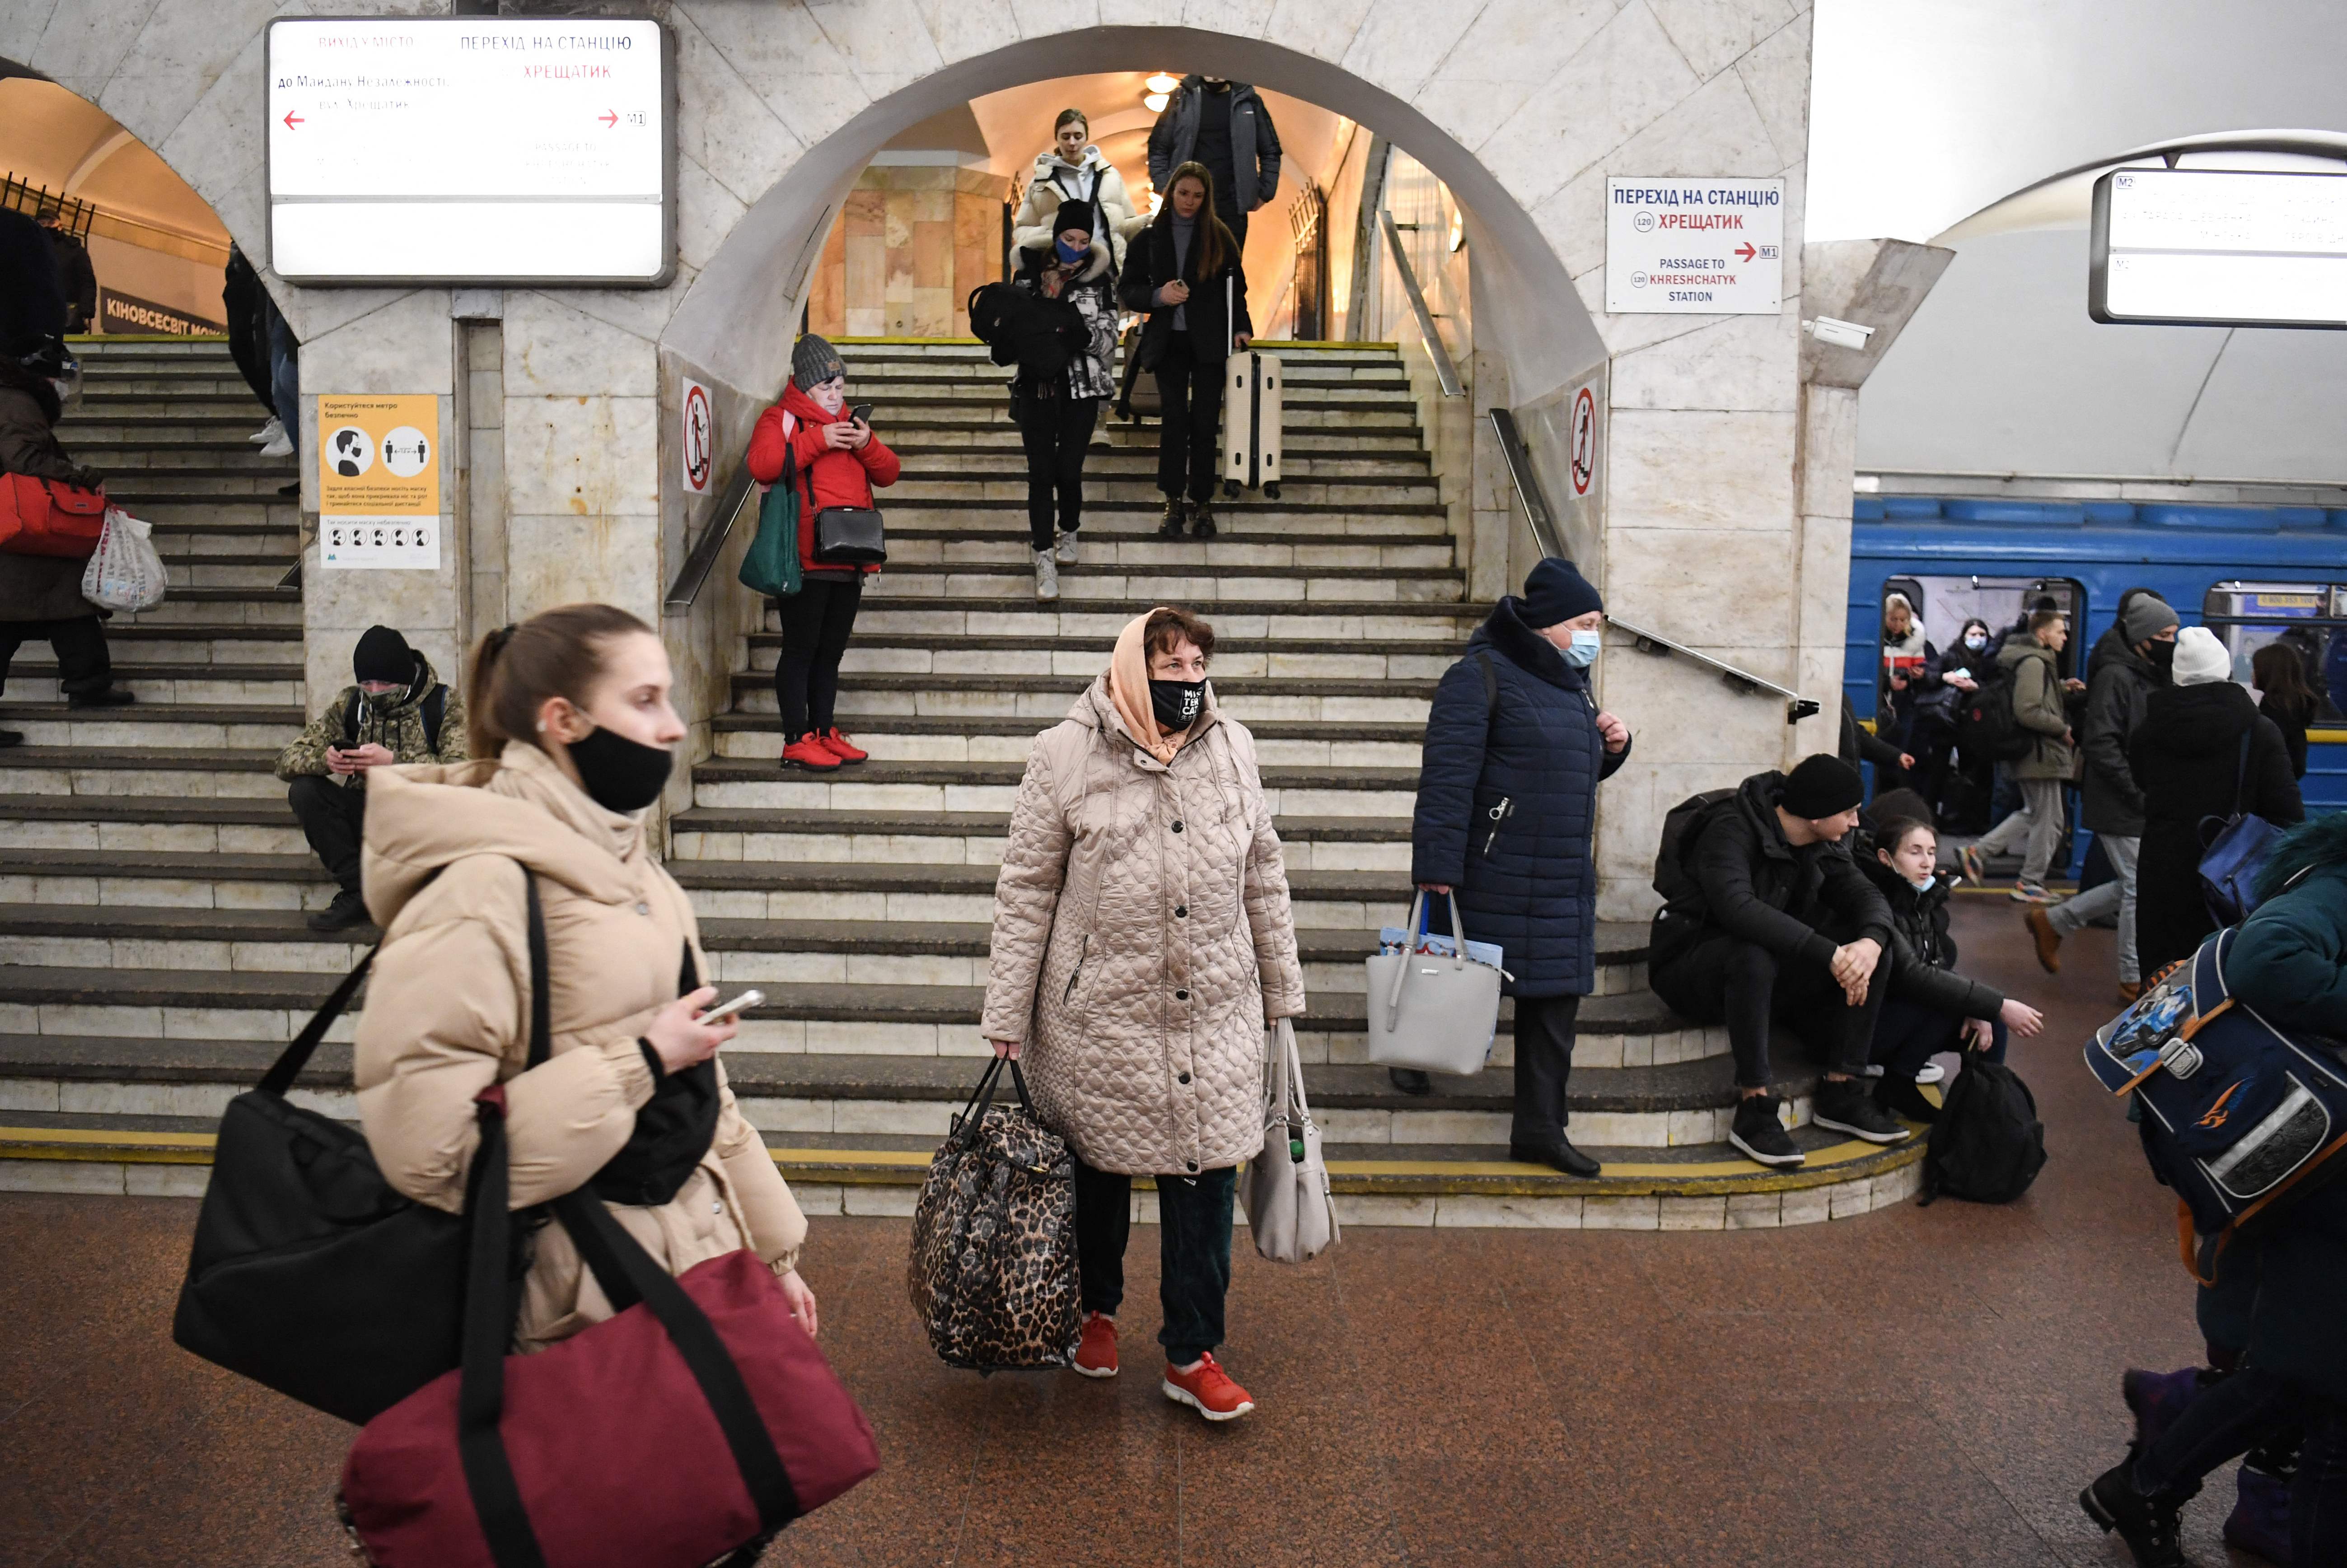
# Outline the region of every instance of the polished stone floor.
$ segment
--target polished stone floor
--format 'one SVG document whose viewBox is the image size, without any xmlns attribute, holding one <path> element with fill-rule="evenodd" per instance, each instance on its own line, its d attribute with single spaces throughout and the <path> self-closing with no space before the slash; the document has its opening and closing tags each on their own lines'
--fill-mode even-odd
<svg viewBox="0 0 2347 1568">
<path fill-rule="evenodd" d="M 1237 1259 L 1225 1362 L 1261 1401 L 1255 1416 L 1217 1430 L 1161 1399 L 1148 1353 L 1155 1328 L 1153 1231 L 1138 1233 L 1130 1261 L 1126 1375 L 1104 1386 L 1067 1375 L 979 1378 L 935 1363 L 903 1299 L 904 1221 L 819 1220 L 805 1268 L 824 1298 L 825 1345 L 873 1419 L 886 1461 L 879 1478 L 785 1534 L 767 1563 L 849 1565 L 1498 1566 L 2123 1564 L 2126 1553 L 2084 1522 L 2073 1496 L 2125 1441 L 2119 1370 L 2195 1360 L 2188 1284 L 2175 1260 L 2172 1219 L 2120 1117 L 2077 1061 L 2083 1035 L 2113 1010 L 2109 932 L 2074 938 L 2060 982 L 2036 971 L 2012 904 L 1977 895 L 1958 901 L 1968 969 L 2049 1007 L 2050 1029 L 2014 1057 L 2039 1094 L 2053 1159 L 2032 1194 L 2011 1208 L 1911 1205 L 1799 1230 L 1698 1235 L 1356 1229 L 1334 1254 L 1301 1269 Z M 0 1563 L 17 1568 L 348 1563 L 327 1504 L 350 1430 L 195 1361 L 170 1345 L 167 1324 L 194 1204 L 181 1200 L 11 1195 L 0 1206 Z M 2193 1512 L 2191 1543 L 2203 1564 L 2229 1561 L 2215 1534 L 2232 1485 L 2213 1482 Z"/>
</svg>

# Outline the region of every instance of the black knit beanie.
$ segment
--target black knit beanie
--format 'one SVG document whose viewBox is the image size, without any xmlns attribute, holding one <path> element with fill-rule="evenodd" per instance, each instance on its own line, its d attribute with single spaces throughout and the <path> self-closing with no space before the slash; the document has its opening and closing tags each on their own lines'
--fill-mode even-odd
<svg viewBox="0 0 2347 1568">
<path fill-rule="evenodd" d="M 1794 816 L 1812 821 L 1829 818 L 1858 806 L 1863 798 L 1863 783 L 1858 771 L 1834 755 L 1818 753 L 1804 759 L 1787 775 L 1778 804 Z"/>
<path fill-rule="evenodd" d="M 1067 198 L 1061 201 L 1051 222 L 1051 229 L 1054 236 L 1074 230 L 1080 230 L 1088 236 L 1097 233 L 1096 220 L 1092 201 L 1080 198 Z"/>
<path fill-rule="evenodd" d="M 1537 630 L 1604 608 L 1602 599 L 1594 586 L 1580 574 L 1573 562 L 1558 558 L 1547 558 L 1529 573 L 1519 604 L 1521 617 L 1526 625 Z"/>
<path fill-rule="evenodd" d="M 409 683 L 416 677 L 415 654 L 399 632 L 386 626 L 377 625 L 369 628 L 359 640 L 353 657 L 355 679 L 362 683 L 372 682 Z"/>
<path fill-rule="evenodd" d="M 802 391 L 845 374 L 844 363 L 835 347 L 825 337 L 810 333 L 800 337 L 794 347 L 792 364 L 792 379 Z"/>
</svg>

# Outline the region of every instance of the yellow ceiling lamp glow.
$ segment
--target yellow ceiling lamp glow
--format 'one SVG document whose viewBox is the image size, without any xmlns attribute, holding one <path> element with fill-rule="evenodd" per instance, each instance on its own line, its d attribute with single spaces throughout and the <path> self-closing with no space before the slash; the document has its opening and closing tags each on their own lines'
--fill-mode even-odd
<svg viewBox="0 0 2347 1568">
<path fill-rule="evenodd" d="M 1180 84 L 1178 78 L 1163 71 L 1150 76 L 1145 81 L 1144 86 L 1150 95 L 1169 96 Z"/>
<path fill-rule="evenodd" d="M 1145 107 L 1151 113 L 1162 113 L 1169 101 L 1169 94 L 1153 92 L 1144 95 L 1143 101 Z"/>
</svg>

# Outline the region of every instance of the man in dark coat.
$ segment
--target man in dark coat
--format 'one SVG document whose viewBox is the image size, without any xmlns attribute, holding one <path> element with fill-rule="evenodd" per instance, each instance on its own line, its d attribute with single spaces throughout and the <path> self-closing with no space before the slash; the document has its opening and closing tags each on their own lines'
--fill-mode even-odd
<svg viewBox="0 0 2347 1568">
<path fill-rule="evenodd" d="M 2082 824 L 2102 845 L 2114 874 L 2111 879 L 2050 908 L 2034 906 L 2024 910 L 2039 961 L 2048 973 L 2059 972 L 2059 946 L 2065 938 L 2110 913 L 2117 917 L 2118 1000 L 2130 1004 L 2142 989 L 2137 944 L 2138 853 L 2144 826 L 2143 796 L 2128 764 L 2127 749 L 2154 691 L 2167 684 L 2178 624 L 2175 610 L 2155 594 L 2135 595 L 2094 649 L 2083 733 Z"/>
<path fill-rule="evenodd" d="M 51 246 L 67 309 L 65 331 L 74 333 L 89 332 L 97 313 L 97 285 L 90 256 L 82 241 L 62 227 L 59 210 L 53 206 L 43 206 L 36 220 Z"/>
<path fill-rule="evenodd" d="M 1619 718 L 1596 708 L 1585 673 L 1599 651 L 1603 611 L 1599 592 L 1569 562 L 1550 558 L 1532 570 L 1522 596 L 1503 597 L 1439 685 L 1428 723 L 1413 825 L 1413 881 L 1431 895 L 1454 895 L 1467 938 L 1500 946 L 1514 998 L 1514 1111 L 1511 1132 L 1511 1157 L 1593 1177 L 1600 1164 L 1573 1147 L 1566 1135 L 1566 1091 L 1579 1002 L 1593 988 L 1595 971 L 1595 874 L 1592 852 L 1596 787 L 1627 759 L 1632 737 Z M 1425 1074 L 1395 1070 L 1397 1085 L 1425 1093 Z"/>
<path fill-rule="evenodd" d="M 1853 862 L 1844 841 L 1857 825 L 1863 785 L 1854 767 L 1822 753 L 1805 759 L 1788 774 L 1768 772 L 1747 777 L 1734 794 L 1713 802 L 1658 858 L 1655 882 L 1666 899 L 1649 938 L 1650 984 L 1675 1011 L 1702 1022 L 1727 1024 L 1740 1097 L 1728 1141 L 1755 1162 L 1775 1167 L 1799 1166 L 1805 1159 L 1782 1125 L 1783 1099 L 1772 1091 L 1768 1048 L 1771 1020 L 1801 1020 L 1818 1035 L 1826 1071 L 1813 1101 L 1813 1122 L 1879 1143 L 1897 1143 L 1911 1134 L 1873 1102 L 1862 1081 L 1891 977 L 1879 968 L 1891 942 L 1892 920 L 1887 903 Z"/>
<path fill-rule="evenodd" d="M 1252 85 L 1194 74 L 1184 78 L 1152 128 L 1146 157 L 1153 188 L 1167 193 L 1172 171 L 1186 160 L 1203 163 L 1213 176 L 1215 210 L 1244 248 L 1250 213 L 1272 199 L 1276 190 L 1284 154 L 1267 108 Z"/>
<path fill-rule="evenodd" d="M 2282 736 L 2271 721 L 2259 714 L 2246 689 L 2231 680 L 2231 656 L 2212 632 L 2196 626 L 2178 632 L 2173 661 L 2174 687 L 2152 692 L 2128 749 L 2130 769 L 2144 794 L 2144 825 L 2137 874 L 2137 953 L 2141 974 L 2148 976 L 2191 954 L 2216 927 L 2200 888 L 2198 866 L 2205 851 L 2203 822 L 2212 817 L 2221 822 L 2238 810 L 2255 814 L 2278 825 L 2297 824 L 2305 813 Z"/>
<path fill-rule="evenodd" d="M 0 207 L 0 354 L 14 360 L 31 354 L 66 331 L 67 303 L 58 278 L 54 251 L 39 225 L 22 212 Z"/>
</svg>

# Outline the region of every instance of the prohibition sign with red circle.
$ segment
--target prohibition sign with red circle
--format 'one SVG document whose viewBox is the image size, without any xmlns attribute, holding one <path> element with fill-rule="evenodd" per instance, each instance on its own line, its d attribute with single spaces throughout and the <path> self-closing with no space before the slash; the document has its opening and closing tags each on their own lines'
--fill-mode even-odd
<svg viewBox="0 0 2347 1568">
<path fill-rule="evenodd" d="M 1588 387 L 1579 392 L 1574 404 L 1571 433 L 1571 477 L 1575 496 L 1586 496 L 1594 480 L 1594 395 Z"/>
</svg>

